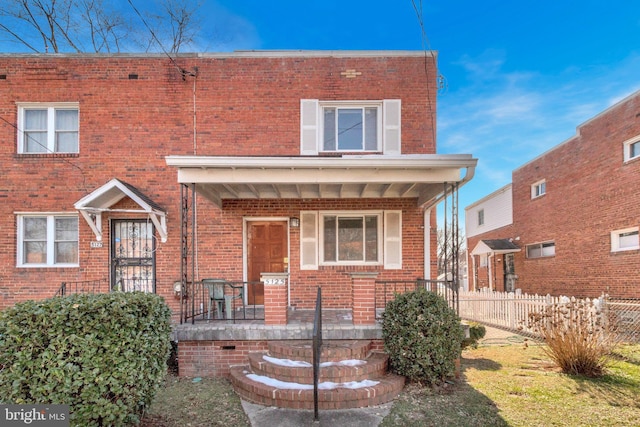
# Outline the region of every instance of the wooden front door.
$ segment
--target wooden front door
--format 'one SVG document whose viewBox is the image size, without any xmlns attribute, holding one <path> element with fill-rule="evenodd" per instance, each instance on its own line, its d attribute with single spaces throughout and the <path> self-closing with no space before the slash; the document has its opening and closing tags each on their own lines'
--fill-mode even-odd
<svg viewBox="0 0 640 427">
<path fill-rule="evenodd" d="M 250 221 L 248 224 L 247 258 L 248 282 L 256 282 L 260 281 L 261 273 L 270 272 L 286 272 L 288 267 L 288 239 L 287 235 L 288 225 L 287 221 Z M 264 288 L 262 284 L 250 286 L 248 290 L 247 300 L 248 304 L 264 305 Z"/>
</svg>

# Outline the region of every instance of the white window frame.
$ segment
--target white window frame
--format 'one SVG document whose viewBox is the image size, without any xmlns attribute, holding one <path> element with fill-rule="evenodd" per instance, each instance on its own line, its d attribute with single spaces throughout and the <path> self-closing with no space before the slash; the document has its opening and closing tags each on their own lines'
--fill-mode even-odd
<svg viewBox="0 0 640 427">
<path fill-rule="evenodd" d="M 623 142 L 624 162 L 626 162 L 640 158 L 640 135 Z M 638 150 L 638 154 L 632 156 L 632 151 L 634 147 Z"/>
<path fill-rule="evenodd" d="M 382 101 L 370 102 L 372 101 L 332 101 L 330 102 L 320 101 L 319 105 L 320 109 L 319 144 L 318 151 L 326 153 L 355 152 L 370 153 L 382 151 L 382 132 L 383 128 L 382 124 L 383 120 Z M 336 120 L 337 122 L 340 110 L 353 109 L 361 110 L 363 115 L 365 110 L 369 108 L 376 110 L 376 141 L 374 149 L 366 149 L 367 142 L 365 139 L 366 134 L 364 122 L 362 131 L 363 139 L 362 143 L 363 145 L 361 149 L 340 149 L 338 138 L 335 143 L 337 147 L 333 150 L 325 150 L 325 109 L 336 109 Z M 336 126 L 336 133 L 338 133 L 337 124 Z"/>
<path fill-rule="evenodd" d="M 319 266 L 382 266 L 387 270 L 402 269 L 402 210 L 357 210 L 349 211 L 342 210 L 338 211 L 300 211 L 301 222 L 300 227 L 300 270 L 317 270 Z M 350 217 L 375 215 L 378 219 L 377 240 L 378 245 L 377 250 L 378 257 L 376 261 L 324 261 L 324 216 Z"/>
<path fill-rule="evenodd" d="M 627 229 L 616 230 L 611 232 L 611 252 L 618 252 L 636 250 L 640 249 L 639 231 L 639 227 L 625 228 Z M 622 237 L 631 236 L 634 235 L 636 236 L 636 240 L 635 245 L 625 246 L 621 246 L 622 240 L 621 242 Z"/>
<path fill-rule="evenodd" d="M 352 153 L 394 155 L 401 155 L 401 99 L 367 100 L 335 100 L 301 99 L 300 112 L 300 136 L 301 140 L 300 155 L 317 155 L 321 153 Z M 336 150 L 324 150 L 324 108 L 355 108 L 359 109 L 370 108 L 376 108 L 376 149 L 367 149 L 366 145 L 359 149 L 338 149 L 336 144 Z"/>
<path fill-rule="evenodd" d="M 489 258 L 488 254 L 484 253 L 486 254 L 480 254 L 479 257 L 479 267 L 483 268 L 488 267 L 488 258 Z"/>
<path fill-rule="evenodd" d="M 79 153 L 80 147 L 80 118 L 79 103 L 75 102 L 60 102 L 58 103 L 18 103 L 18 125 L 17 152 L 21 154 L 75 154 Z M 40 152 L 26 151 L 25 130 L 25 112 L 33 109 L 43 110 L 47 110 L 47 146 L 45 152 Z M 56 133 L 55 114 L 56 110 L 76 110 L 78 113 L 78 128 L 75 130 L 77 135 L 76 151 L 67 152 L 67 151 L 55 151 Z"/>
<path fill-rule="evenodd" d="M 531 185 L 531 199 L 535 199 L 544 196 L 546 193 L 546 180 L 542 180 L 538 181 Z"/>
<path fill-rule="evenodd" d="M 76 259 L 79 260 L 79 217 L 77 214 L 44 212 L 45 213 L 16 213 L 17 217 L 17 246 L 16 250 L 17 260 L 17 267 L 35 268 L 50 267 L 62 268 L 69 267 L 78 267 L 80 263 L 55 263 L 55 220 L 58 218 L 76 218 L 78 226 L 77 237 L 77 254 Z M 29 217 L 46 218 L 47 222 L 46 242 L 47 248 L 47 259 L 45 263 L 30 263 L 24 262 L 24 219 Z"/>
<path fill-rule="evenodd" d="M 547 241 L 526 245 L 525 250 L 527 259 L 533 259 L 546 258 L 555 256 L 556 251 L 555 248 L 555 241 Z M 530 250 L 540 248 L 540 254 L 536 256 L 531 256 Z M 552 247 L 554 249 L 548 249 Z"/>
<path fill-rule="evenodd" d="M 484 209 L 481 209 L 477 211 L 477 219 L 478 227 L 483 226 L 485 223 L 485 213 Z"/>
<path fill-rule="evenodd" d="M 319 261 L 320 265 L 330 266 L 343 265 L 381 265 L 383 262 L 383 236 L 384 227 L 382 211 L 319 211 Z M 324 227 L 324 218 L 329 216 L 334 216 L 338 218 L 353 218 L 373 216 L 377 217 L 377 259 L 374 261 L 365 261 L 367 260 L 357 261 L 354 260 L 348 261 L 335 260 L 337 261 L 325 260 L 324 241 L 325 232 Z M 336 242 L 336 246 L 339 246 L 339 242 Z"/>
</svg>

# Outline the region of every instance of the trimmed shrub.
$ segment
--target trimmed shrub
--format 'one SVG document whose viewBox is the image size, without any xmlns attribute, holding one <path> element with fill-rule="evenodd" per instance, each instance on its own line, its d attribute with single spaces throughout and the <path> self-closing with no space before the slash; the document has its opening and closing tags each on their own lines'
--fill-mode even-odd
<svg viewBox="0 0 640 427">
<path fill-rule="evenodd" d="M 111 426 L 138 423 L 142 412 L 151 402 L 166 374 L 170 345 L 170 311 L 163 299 L 156 295 L 141 293 L 113 293 L 93 295 L 74 295 L 21 303 L 0 313 L 0 402 L 17 404 L 69 404 L 71 425 L 84 426 Z"/>
<path fill-rule="evenodd" d="M 561 368 L 564 373 L 592 377 L 598 377 L 604 374 L 608 358 L 619 343 L 613 319 L 609 319 L 603 311 L 599 300 L 580 300 L 573 298 L 568 298 L 562 303 L 548 306 L 539 313 L 530 313 L 527 326 L 542 337 L 547 345 L 544 349 L 545 353 Z"/>
<path fill-rule="evenodd" d="M 464 337 L 460 319 L 441 296 L 423 289 L 398 295 L 387 304 L 383 317 L 383 337 L 385 350 L 389 355 L 391 370 L 406 377 L 411 381 L 431 385 L 439 383 L 455 375 L 455 362 L 461 355 L 461 343 Z"/>
<path fill-rule="evenodd" d="M 468 324 L 469 328 L 469 338 L 464 338 L 462 344 L 462 348 L 470 347 L 474 348 L 478 348 L 478 341 L 483 338 L 486 334 L 486 327 L 483 325 L 475 322 L 471 322 Z"/>
</svg>

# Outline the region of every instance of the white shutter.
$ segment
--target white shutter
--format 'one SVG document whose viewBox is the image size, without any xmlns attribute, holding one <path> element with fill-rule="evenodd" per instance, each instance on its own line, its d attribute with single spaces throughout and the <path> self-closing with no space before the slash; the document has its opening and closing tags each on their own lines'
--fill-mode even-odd
<svg viewBox="0 0 640 427">
<path fill-rule="evenodd" d="M 301 102 L 300 116 L 301 124 L 300 130 L 301 134 L 301 155 L 317 155 L 318 153 L 319 116 L 319 101 L 311 99 L 302 99 Z"/>
<path fill-rule="evenodd" d="M 402 269 L 402 230 L 401 211 L 384 211 L 384 269 Z"/>
<path fill-rule="evenodd" d="M 383 100 L 383 153 L 386 155 L 401 155 L 401 100 L 398 99 L 394 100 Z"/>
<path fill-rule="evenodd" d="M 300 270 L 318 270 L 318 226 L 317 221 L 318 213 L 312 211 L 300 212 Z"/>
</svg>

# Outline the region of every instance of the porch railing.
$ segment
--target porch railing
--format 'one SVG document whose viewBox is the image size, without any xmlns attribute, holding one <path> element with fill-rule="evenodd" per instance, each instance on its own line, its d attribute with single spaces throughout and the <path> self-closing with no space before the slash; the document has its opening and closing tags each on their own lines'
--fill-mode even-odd
<svg viewBox="0 0 640 427">
<path fill-rule="evenodd" d="M 185 290 L 182 294 L 181 317 L 181 323 L 210 322 L 223 322 L 234 323 L 242 321 L 264 320 L 264 309 L 248 302 L 254 302 L 260 282 L 229 281 L 222 279 L 204 279 L 196 282 L 186 284 Z"/>
<path fill-rule="evenodd" d="M 109 284 L 107 279 L 103 278 L 102 279 L 79 281 L 72 281 L 62 282 L 60 287 L 54 296 L 64 296 L 72 294 L 84 294 L 107 293 L 109 292 Z"/>
<path fill-rule="evenodd" d="M 322 334 L 322 297 L 321 288 L 318 287 L 317 292 L 317 296 L 314 316 L 313 337 L 313 368 L 314 390 L 314 420 L 319 422 L 318 405 L 318 395 L 319 379 L 320 365 L 322 342 L 323 341 Z"/>
<path fill-rule="evenodd" d="M 417 279 L 415 280 L 403 280 L 381 281 L 376 281 L 375 292 L 375 305 L 376 319 L 380 320 L 388 302 L 394 300 L 397 294 L 401 294 L 422 288 L 440 295 L 447 301 L 450 307 L 459 312 L 458 289 L 454 281 Z"/>
</svg>

